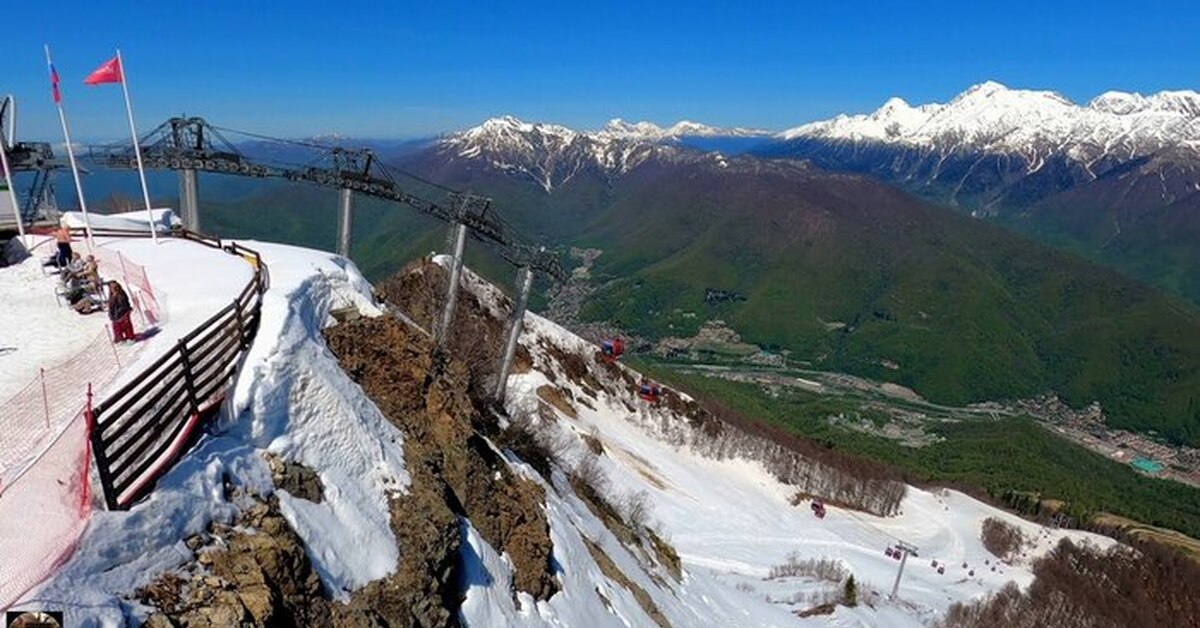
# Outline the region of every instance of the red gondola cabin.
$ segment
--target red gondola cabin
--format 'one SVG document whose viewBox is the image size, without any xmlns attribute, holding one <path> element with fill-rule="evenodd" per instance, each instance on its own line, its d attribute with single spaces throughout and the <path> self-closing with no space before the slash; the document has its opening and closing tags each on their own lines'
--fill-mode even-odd
<svg viewBox="0 0 1200 628">
<path fill-rule="evenodd" d="M 625 347 L 624 339 L 619 338 L 605 339 L 601 344 L 601 348 L 604 359 L 610 362 L 615 361 L 623 354 Z"/>
<path fill-rule="evenodd" d="M 657 402 L 661 394 L 661 388 L 656 382 L 645 380 L 639 385 L 638 394 L 642 399 L 652 403 Z"/>
</svg>

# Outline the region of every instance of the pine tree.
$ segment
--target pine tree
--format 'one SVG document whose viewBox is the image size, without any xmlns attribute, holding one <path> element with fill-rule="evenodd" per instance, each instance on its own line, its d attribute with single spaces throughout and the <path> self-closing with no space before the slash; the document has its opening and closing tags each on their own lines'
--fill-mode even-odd
<svg viewBox="0 0 1200 628">
<path fill-rule="evenodd" d="M 856 606 L 857 602 L 857 586 L 853 575 L 850 575 L 845 583 L 843 591 L 843 597 L 842 601 L 843 605 L 851 607 Z"/>
</svg>

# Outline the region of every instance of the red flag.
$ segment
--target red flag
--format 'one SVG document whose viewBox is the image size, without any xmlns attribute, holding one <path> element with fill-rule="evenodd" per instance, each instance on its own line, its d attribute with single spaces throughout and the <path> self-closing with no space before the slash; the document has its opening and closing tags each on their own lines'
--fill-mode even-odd
<svg viewBox="0 0 1200 628">
<path fill-rule="evenodd" d="M 107 61 L 85 78 L 84 83 L 87 85 L 95 85 L 107 83 L 121 83 L 123 80 L 123 74 L 120 62 L 118 57 L 114 57 Z"/>
<path fill-rule="evenodd" d="M 55 104 L 61 103 L 61 93 L 59 87 L 59 77 L 57 72 L 52 63 L 49 63 L 50 78 L 52 85 L 52 93 Z"/>
</svg>

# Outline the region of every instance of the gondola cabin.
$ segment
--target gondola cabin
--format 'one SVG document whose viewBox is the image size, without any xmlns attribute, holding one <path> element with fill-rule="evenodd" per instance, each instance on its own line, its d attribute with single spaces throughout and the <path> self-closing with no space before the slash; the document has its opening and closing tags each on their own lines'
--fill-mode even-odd
<svg viewBox="0 0 1200 628">
<path fill-rule="evenodd" d="M 638 392 L 639 397 L 649 402 L 656 403 L 661 395 L 661 388 L 657 383 L 650 381 L 644 381 L 639 385 Z"/>
<path fill-rule="evenodd" d="M 625 346 L 624 339 L 619 338 L 605 339 L 601 344 L 601 350 L 603 357 L 606 361 L 613 362 L 619 359 L 624 352 Z"/>
</svg>

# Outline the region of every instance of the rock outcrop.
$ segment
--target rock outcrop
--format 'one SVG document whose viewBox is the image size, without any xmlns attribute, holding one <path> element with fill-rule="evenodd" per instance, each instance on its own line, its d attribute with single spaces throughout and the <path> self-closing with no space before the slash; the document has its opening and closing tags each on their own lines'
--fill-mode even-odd
<svg viewBox="0 0 1200 628">
<path fill-rule="evenodd" d="M 148 626 L 218 627 L 237 626 L 333 626 L 329 603 L 323 593 L 321 583 L 306 554 L 303 543 L 280 513 L 276 500 L 256 501 L 242 513 L 235 526 L 213 525 L 207 534 L 187 539 L 187 545 L 196 552 L 196 561 L 187 566 L 182 573 L 168 572 L 135 593 L 138 599 L 158 609 L 147 621 Z"/>
<path fill-rule="evenodd" d="M 394 318 L 380 317 L 341 325 L 326 331 L 327 342 L 345 370 L 405 434 L 405 459 L 413 481 L 413 492 L 430 490 L 442 497 L 440 505 L 431 500 L 422 507 L 467 518 L 489 544 L 509 556 L 514 565 L 514 587 L 545 600 L 558 589 L 550 567 L 552 546 L 544 511 L 544 496 L 539 486 L 516 475 L 483 434 L 495 432 L 494 418 L 481 412 L 468 394 L 471 371 L 467 365 L 436 349 L 427 337 Z M 408 562 L 411 549 L 401 545 L 401 562 Z"/>
</svg>

